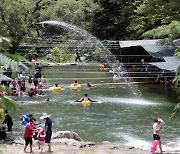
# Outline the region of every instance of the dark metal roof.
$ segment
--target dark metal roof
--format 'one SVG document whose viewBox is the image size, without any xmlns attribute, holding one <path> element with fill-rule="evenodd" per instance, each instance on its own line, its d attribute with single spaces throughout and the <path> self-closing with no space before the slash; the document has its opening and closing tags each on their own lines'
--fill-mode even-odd
<svg viewBox="0 0 180 154">
<path fill-rule="evenodd" d="M 157 40 L 140 40 L 124 41 L 119 41 L 120 46 L 121 48 L 137 46 L 142 46 L 147 52 L 153 56 L 158 57 L 169 56 L 173 56 L 174 54 L 175 48 L 171 46 L 164 46 L 160 45 L 160 41 L 162 40 L 158 39 L 155 39 Z"/>
<path fill-rule="evenodd" d="M 164 46 L 160 45 L 160 39 L 155 39 L 157 40 L 141 40 L 123 41 L 119 41 L 120 46 L 121 48 L 137 46 L 141 46 L 151 55 L 157 57 L 162 57 L 164 58 L 166 62 L 162 62 L 148 63 L 154 65 L 161 69 L 173 71 L 176 71 L 177 69 L 180 65 L 180 59 L 177 59 L 179 58 L 172 56 L 174 55 L 175 47 L 169 46 Z M 180 42 L 180 40 L 179 40 L 172 41 L 176 47 L 179 46 Z"/>
<path fill-rule="evenodd" d="M 178 57 L 171 56 L 169 57 L 164 57 L 164 58 L 166 62 L 162 62 L 150 63 L 151 64 L 156 66 L 161 69 L 173 71 L 176 71 L 179 66 L 180 66 L 180 59 L 176 58 Z"/>
</svg>

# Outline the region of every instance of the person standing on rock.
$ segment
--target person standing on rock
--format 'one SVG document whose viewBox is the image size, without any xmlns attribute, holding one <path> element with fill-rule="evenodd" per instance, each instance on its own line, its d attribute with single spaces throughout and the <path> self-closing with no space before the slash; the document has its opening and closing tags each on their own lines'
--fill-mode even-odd
<svg viewBox="0 0 180 154">
<path fill-rule="evenodd" d="M 33 140 L 32 142 L 33 133 L 36 129 L 37 130 L 35 126 L 34 125 L 34 120 L 35 119 L 31 118 L 30 117 L 29 122 L 26 126 L 24 132 L 24 137 L 25 141 L 24 152 L 26 153 L 27 152 L 26 149 L 29 144 L 30 144 L 30 153 L 32 153 L 32 148 Z"/>
<path fill-rule="evenodd" d="M 43 113 L 43 114 L 40 118 L 40 119 L 44 119 L 45 121 L 45 135 L 46 133 L 45 139 L 45 143 L 49 144 L 48 145 L 48 152 L 52 152 L 51 147 L 51 143 L 52 129 L 52 120 L 50 119 L 50 115 L 46 114 L 48 113 Z"/>
</svg>

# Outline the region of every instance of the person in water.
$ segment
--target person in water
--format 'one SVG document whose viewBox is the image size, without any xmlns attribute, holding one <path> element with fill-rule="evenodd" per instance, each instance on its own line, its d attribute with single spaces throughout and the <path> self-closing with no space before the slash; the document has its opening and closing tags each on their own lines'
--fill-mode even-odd
<svg viewBox="0 0 180 154">
<path fill-rule="evenodd" d="M 90 87 L 89 88 L 93 86 L 89 83 L 85 84 L 88 86 L 86 87 Z"/>
<path fill-rule="evenodd" d="M 164 121 L 160 118 L 156 118 L 154 119 L 153 130 L 153 138 L 154 140 L 158 140 L 159 141 L 159 145 L 160 153 L 162 153 L 162 143 L 160 139 L 160 132 L 162 128 L 161 123 L 162 122 Z"/>
<path fill-rule="evenodd" d="M 58 87 L 59 86 L 56 82 L 55 85 L 55 87 Z"/>
<path fill-rule="evenodd" d="M 84 94 L 84 98 L 83 96 L 80 100 L 75 101 L 78 102 L 86 101 L 97 102 L 92 100 L 88 97 L 88 94 Z"/>
<path fill-rule="evenodd" d="M 78 81 L 76 79 L 73 84 L 73 86 L 75 86 L 79 85 Z"/>
</svg>

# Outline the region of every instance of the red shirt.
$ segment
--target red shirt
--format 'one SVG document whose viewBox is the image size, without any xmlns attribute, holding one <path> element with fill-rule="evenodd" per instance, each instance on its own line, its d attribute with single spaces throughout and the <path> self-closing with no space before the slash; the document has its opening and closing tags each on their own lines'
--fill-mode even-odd
<svg viewBox="0 0 180 154">
<path fill-rule="evenodd" d="M 36 128 L 32 122 L 31 122 L 27 124 L 24 131 L 24 138 L 31 138 L 33 134 L 33 130 L 36 129 Z"/>
</svg>

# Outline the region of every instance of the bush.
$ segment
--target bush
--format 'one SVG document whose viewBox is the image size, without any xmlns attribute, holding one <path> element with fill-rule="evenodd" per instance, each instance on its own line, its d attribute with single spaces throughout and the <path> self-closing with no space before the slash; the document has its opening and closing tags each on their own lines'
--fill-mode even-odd
<svg viewBox="0 0 180 154">
<path fill-rule="evenodd" d="M 51 51 L 52 56 L 53 60 L 53 61 L 58 63 L 60 62 L 64 62 L 73 61 L 71 60 L 75 57 L 70 53 L 70 51 L 66 49 L 65 48 L 61 49 L 57 47 L 54 47 Z"/>
<path fill-rule="evenodd" d="M 3 53 L 5 56 L 10 57 L 10 58 L 15 60 L 16 61 L 26 61 L 26 58 L 18 54 L 13 54 L 7 53 Z"/>
</svg>

